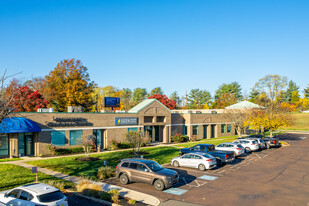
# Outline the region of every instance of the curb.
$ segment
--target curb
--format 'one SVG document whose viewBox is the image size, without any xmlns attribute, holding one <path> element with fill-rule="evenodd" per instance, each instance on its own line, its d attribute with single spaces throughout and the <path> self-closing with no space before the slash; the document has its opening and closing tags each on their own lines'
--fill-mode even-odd
<svg viewBox="0 0 309 206">
<path fill-rule="evenodd" d="M 74 191 L 68 190 L 67 191 L 71 193 L 72 193 L 72 194 L 86 199 L 90 199 L 91 200 L 105 205 L 114 206 L 119 206 L 118 204 L 109 202 L 109 201 L 104 200 L 88 196 L 80 194 L 80 193 Z"/>
</svg>

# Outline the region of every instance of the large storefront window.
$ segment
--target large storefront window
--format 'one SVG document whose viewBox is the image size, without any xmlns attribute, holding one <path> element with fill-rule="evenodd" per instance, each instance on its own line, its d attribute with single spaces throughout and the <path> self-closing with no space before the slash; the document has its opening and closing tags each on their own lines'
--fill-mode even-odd
<svg viewBox="0 0 309 206">
<path fill-rule="evenodd" d="M 185 124 L 183 127 L 183 135 L 187 135 L 187 126 Z"/>
<path fill-rule="evenodd" d="M 3 156 L 9 156 L 9 147 L 8 134 L 0 134 L 0 157 Z"/>
<path fill-rule="evenodd" d="M 221 124 L 221 133 L 226 133 L 226 124 Z"/>
<path fill-rule="evenodd" d="M 55 145 L 56 146 L 65 146 L 65 131 L 52 131 L 51 134 L 51 144 Z"/>
<path fill-rule="evenodd" d="M 70 133 L 70 145 L 77 145 L 78 143 L 78 139 L 81 139 L 83 134 L 83 130 L 71 130 Z"/>
<path fill-rule="evenodd" d="M 233 125 L 229 124 L 227 126 L 227 131 L 229 134 L 232 130 L 232 126 Z"/>
<path fill-rule="evenodd" d="M 194 135 L 198 135 L 198 127 L 200 126 L 196 125 L 193 125 L 192 128 L 193 129 L 193 133 L 192 134 Z"/>
</svg>

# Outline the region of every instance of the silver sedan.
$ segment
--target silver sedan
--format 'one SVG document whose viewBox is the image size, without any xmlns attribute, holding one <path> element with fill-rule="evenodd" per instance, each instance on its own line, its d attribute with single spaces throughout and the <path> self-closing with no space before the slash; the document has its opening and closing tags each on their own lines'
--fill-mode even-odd
<svg viewBox="0 0 309 206">
<path fill-rule="evenodd" d="M 171 160 L 171 164 L 176 167 L 182 166 L 185 167 L 197 168 L 202 171 L 206 170 L 207 169 L 211 169 L 217 166 L 217 162 L 215 157 L 206 153 L 196 152 L 192 153 L 188 153 L 181 156 L 175 157 Z"/>
<path fill-rule="evenodd" d="M 220 144 L 215 147 L 216 149 L 217 150 L 230 151 L 234 152 L 235 156 L 239 156 L 244 154 L 245 152 L 245 150 L 243 146 L 239 144 L 229 142 L 225 142 Z"/>
</svg>

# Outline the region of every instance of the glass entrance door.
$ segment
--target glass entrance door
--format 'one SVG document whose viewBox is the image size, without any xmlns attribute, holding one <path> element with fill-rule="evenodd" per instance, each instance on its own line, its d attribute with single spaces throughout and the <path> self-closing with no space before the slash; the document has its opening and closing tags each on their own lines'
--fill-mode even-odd
<svg viewBox="0 0 309 206">
<path fill-rule="evenodd" d="M 211 138 L 214 138 L 215 136 L 215 129 L 216 125 L 211 125 Z"/>
<path fill-rule="evenodd" d="M 207 130 L 208 126 L 207 125 L 203 125 L 203 138 L 206 139 L 207 139 Z"/>
<path fill-rule="evenodd" d="M 34 154 L 34 148 L 33 133 L 19 133 L 18 142 L 18 146 L 19 150 L 18 152 L 20 156 L 33 156 Z"/>
<path fill-rule="evenodd" d="M 94 130 L 93 131 L 93 135 L 95 135 L 96 139 L 96 143 L 97 149 L 99 146 L 102 150 L 104 145 L 103 136 L 103 130 L 101 129 L 96 129 Z"/>
</svg>

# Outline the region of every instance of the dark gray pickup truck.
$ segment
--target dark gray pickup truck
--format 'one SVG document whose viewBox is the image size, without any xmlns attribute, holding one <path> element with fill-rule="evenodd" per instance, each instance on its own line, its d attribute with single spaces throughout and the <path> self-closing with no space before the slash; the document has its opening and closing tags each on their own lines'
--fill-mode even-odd
<svg viewBox="0 0 309 206">
<path fill-rule="evenodd" d="M 233 161 L 235 159 L 234 154 L 234 152 L 228 151 L 215 150 L 215 146 L 212 144 L 198 144 L 190 148 L 185 148 L 181 149 L 180 154 L 182 155 L 186 153 L 195 152 L 204 152 L 216 157 L 219 166 L 220 165 L 223 163 L 225 163 Z"/>
</svg>

